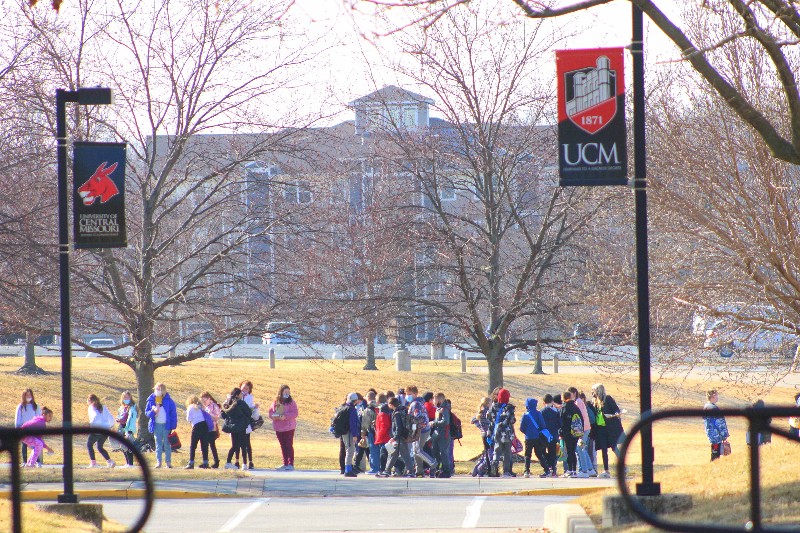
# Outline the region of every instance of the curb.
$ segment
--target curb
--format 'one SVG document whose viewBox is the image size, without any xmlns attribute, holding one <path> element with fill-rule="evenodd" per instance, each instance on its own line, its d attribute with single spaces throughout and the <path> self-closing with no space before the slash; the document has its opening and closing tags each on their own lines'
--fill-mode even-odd
<svg viewBox="0 0 800 533">
<path fill-rule="evenodd" d="M 597 492 L 603 491 L 608 489 L 608 487 L 573 487 L 569 488 L 550 488 L 536 489 L 513 491 L 493 493 L 492 495 L 499 496 L 580 496 Z"/>
<path fill-rule="evenodd" d="M 597 533 L 595 526 L 584 510 L 579 504 L 555 504 L 546 506 L 544 510 L 544 522 L 543 527 L 555 533 Z"/>
<path fill-rule="evenodd" d="M 144 499 L 146 492 L 142 489 L 98 489 L 96 490 L 79 490 L 74 492 L 82 499 Z M 193 491 L 167 490 L 154 490 L 154 499 L 192 499 L 241 497 L 236 494 Z M 22 491 L 22 501 L 41 501 L 56 500 L 63 490 L 34 490 L 32 491 Z M 0 500 L 11 500 L 11 492 L 0 492 Z"/>
</svg>

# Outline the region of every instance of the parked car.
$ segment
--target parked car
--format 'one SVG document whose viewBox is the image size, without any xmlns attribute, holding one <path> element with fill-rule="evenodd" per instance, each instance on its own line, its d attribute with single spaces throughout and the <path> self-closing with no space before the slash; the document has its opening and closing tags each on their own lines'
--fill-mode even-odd
<svg viewBox="0 0 800 533">
<path fill-rule="evenodd" d="M 89 340 L 87 344 L 93 348 L 104 349 L 116 346 L 116 342 L 114 340 L 107 338 L 98 338 Z"/>
<path fill-rule="evenodd" d="M 705 309 L 698 310 L 693 318 L 693 333 L 703 336 L 703 347 L 715 350 L 722 357 L 731 357 L 740 352 L 770 352 L 790 357 L 794 356 L 800 339 L 795 333 L 781 327 L 777 310 L 770 306 L 745 306 L 741 304 L 729 304 L 719 309 L 718 313 L 729 313 L 724 317 L 714 316 Z"/>
</svg>

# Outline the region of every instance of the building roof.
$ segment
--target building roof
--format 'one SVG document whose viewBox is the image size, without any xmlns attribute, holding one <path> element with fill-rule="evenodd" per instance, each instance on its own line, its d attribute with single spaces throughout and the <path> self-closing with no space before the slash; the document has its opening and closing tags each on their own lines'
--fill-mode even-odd
<svg viewBox="0 0 800 533">
<path fill-rule="evenodd" d="M 417 103 L 424 103 L 432 106 L 435 102 L 431 99 L 419 94 L 409 91 L 393 85 L 389 85 L 360 98 L 354 100 L 348 104 L 351 107 L 358 107 L 362 105 L 373 103 L 386 104 L 406 103 L 410 102 Z"/>
</svg>

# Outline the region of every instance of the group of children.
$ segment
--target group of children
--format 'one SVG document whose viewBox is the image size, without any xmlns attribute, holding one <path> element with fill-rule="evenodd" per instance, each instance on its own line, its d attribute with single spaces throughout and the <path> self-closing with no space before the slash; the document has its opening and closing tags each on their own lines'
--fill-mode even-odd
<svg viewBox="0 0 800 533">
<path fill-rule="evenodd" d="M 264 423 L 259 413 L 259 404 L 254 401 L 252 382 L 245 380 L 229 394 L 221 406 L 207 390 L 186 400 L 186 419 L 192 427 L 190 440 L 189 459 L 184 468 L 192 470 L 195 466 L 196 449 L 200 446 L 202 458 L 199 468 L 219 468 L 220 461 L 215 441 L 220 437 L 219 419 L 225 420 L 221 430 L 231 434 L 231 445 L 224 468 L 239 469 L 241 456 L 241 470 L 254 469 L 253 454 L 250 433 Z M 148 419 L 148 430 L 154 439 L 156 460 L 155 468 L 172 468 L 172 447 L 169 436 L 177 429 L 177 408 L 163 383 L 157 383 L 145 403 L 144 414 Z M 131 441 L 135 441 L 139 411 L 131 392 L 123 391 L 115 418 L 96 394 L 90 394 L 87 399 L 87 414 L 89 426 L 117 431 Z M 285 460 L 279 470 L 293 469 L 294 459 L 293 440 L 298 410 L 287 385 L 282 385 L 269 413 Z M 46 407 L 40 407 L 35 401 L 33 391 L 29 388 L 23 391 L 22 400 L 16 409 L 15 428 L 43 428 L 52 420 L 53 412 Z M 41 454 L 43 450 L 52 451 L 41 436 L 28 436 L 22 439 L 23 467 L 36 467 L 42 464 Z M 101 433 L 91 433 L 87 440 L 87 449 L 90 461 L 89 467 L 98 467 L 95 451 L 101 455 L 110 469 L 117 465 L 103 446 L 109 437 Z M 133 466 L 133 453 L 123 446 L 124 468 Z M 213 464 L 209 464 L 209 449 L 213 458 Z"/>
<path fill-rule="evenodd" d="M 609 477 L 608 454 L 609 448 L 619 455 L 618 443 L 625 437 L 620 418 L 622 414 L 613 397 L 607 394 L 603 385 L 598 383 L 592 387 L 591 400 L 587 401 L 585 394 L 572 387 L 560 394 L 546 394 L 542 399 L 544 406 L 539 410 L 537 398 L 528 398 L 525 405 L 526 409 L 520 420 L 519 430 L 524 439 L 525 477 L 531 477 L 530 466 L 533 453 L 544 471 L 539 477 L 558 477 L 557 462 L 563 462 L 562 478 Z M 473 475 L 499 476 L 501 463 L 503 477 L 514 477 L 512 455 L 523 451 L 523 442 L 516 437 L 514 426 L 517 421 L 514 404 L 510 403 L 510 391 L 497 387 L 491 396 L 483 399 L 472 422 L 480 430 L 484 446 L 484 452 L 474 470 Z M 601 451 L 603 463 L 603 472 L 598 474 L 596 452 Z"/>
<path fill-rule="evenodd" d="M 539 410 L 537 398 L 527 398 L 525 412 L 519 419 L 519 431 L 524 443 L 518 438 L 515 428 L 517 421 L 516 408 L 507 389 L 497 387 L 490 396 L 483 399 L 472 422 L 481 433 L 484 450 L 473 471 L 473 475 L 516 477 L 513 471 L 513 454 L 525 452 L 525 477 L 530 477 L 531 458 L 534 453 L 543 470 L 541 477 L 558 477 L 557 465 L 560 460 L 564 464 L 562 477 L 609 477 L 608 450 L 619 453 L 618 443 L 625 437 L 621 422 L 622 412 L 601 383 L 592 386 L 591 401 L 574 387 L 560 394 L 546 394 L 543 399 L 544 406 Z M 420 393 L 414 384 L 394 392 L 378 393 L 373 388 L 363 395 L 357 392 L 350 393 L 335 411 L 330 430 L 340 443 L 340 472 L 346 477 L 355 477 L 361 472 L 379 477 L 450 477 L 454 474 L 453 441 L 461 437 L 461 423 L 444 393 Z M 596 460 L 597 450 L 602 453 L 603 471 L 599 475 Z"/>
</svg>

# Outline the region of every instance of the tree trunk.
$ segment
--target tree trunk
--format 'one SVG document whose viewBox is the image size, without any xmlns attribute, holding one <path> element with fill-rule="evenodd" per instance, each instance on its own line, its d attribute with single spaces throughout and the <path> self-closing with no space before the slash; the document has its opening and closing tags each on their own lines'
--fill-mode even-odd
<svg viewBox="0 0 800 533">
<path fill-rule="evenodd" d="M 152 437 L 148 430 L 148 418 L 145 413 L 145 408 L 146 400 L 153 391 L 155 383 L 153 361 L 148 357 L 144 360 L 137 360 L 135 371 L 137 383 L 137 388 L 139 412 L 137 427 L 140 439 L 150 440 Z"/>
<path fill-rule="evenodd" d="M 537 326 L 536 337 L 536 352 L 535 365 L 532 374 L 544 374 L 542 363 L 542 357 L 541 334 L 541 328 Z"/>
<path fill-rule="evenodd" d="M 371 336 L 365 339 L 366 343 L 366 363 L 362 370 L 378 370 L 375 360 L 375 337 L 371 335 Z"/>
<path fill-rule="evenodd" d="M 503 367 L 505 354 L 500 346 L 492 347 L 490 354 L 485 354 L 487 359 L 489 376 L 488 389 L 489 394 L 496 387 L 503 386 Z"/>
<path fill-rule="evenodd" d="M 32 375 L 44 375 L 48 373 L 36 365 L 35 356 L 35 345 L 33 341 L 31 333 L 26 333 L 26 340 L 24 356 L 25 356 L 25 361 L 23 366 L 16 371 L 17 374 Z"/>
</svg>

